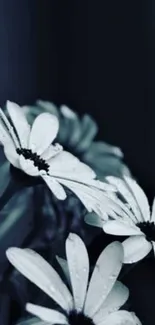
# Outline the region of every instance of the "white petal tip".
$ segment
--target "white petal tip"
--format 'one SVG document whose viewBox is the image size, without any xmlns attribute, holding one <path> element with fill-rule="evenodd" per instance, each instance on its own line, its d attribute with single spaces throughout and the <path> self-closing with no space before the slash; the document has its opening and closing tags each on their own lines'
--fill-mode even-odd
<svg viewBox="0 0 155 325">
<path fill-rule="evenodd" d="M 20 249 L 21 248 L 12 247 L 10 249 L 9 247 L 6 251 L 6 255 L 8 259 L 11 263 L 15 260 L 13 259 L 16 258 L 16 254 L 19 253 Z"/>
</svg>

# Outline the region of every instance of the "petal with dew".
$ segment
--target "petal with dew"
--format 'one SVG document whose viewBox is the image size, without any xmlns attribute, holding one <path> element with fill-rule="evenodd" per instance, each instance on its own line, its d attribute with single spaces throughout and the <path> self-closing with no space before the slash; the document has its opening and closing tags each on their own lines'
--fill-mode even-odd
<svg viewBox="0 0 155 325">
<path fill-rule="evenodd" d="M 38 155 L 42 155 L 45 150 L 49 147 L 55 138 L 57 134 L 59 126 L 59 123 L 57 117 L 48 113 L 41 113 L 35 120 L 32 126 L 32 127 L 29 140 L 29 147 L 32 151 L 37 153 Z"/>
<path fill-rule="evenodd" d="M 120 282 L 118 281 L 117 280 L 113 287 L 106 299 L 101 306 L 101 307 L 98 312 L 94 315 L 93 319 L 95 324 L 100 323 L 104 317 L 108 316 L 109 314 L 117 311 L 120 307 L 124 305 L 127 300 L 129 296 L 129 291 L 127 287 Z"/>
<path fill-rule="evenodd" d="M 23 148 L 27 148 L 28 144 L 29 137 L 30 133 L 30 126 L 28 123 L 24 113 L 21 107 L 15 103 L 8 101 L 7 102 L 7 109 L 13 124 L 16 130 L 17 134 L 19 138 L 20 143 Z"/>
<path fill-rule="evenodd" d="M 95 324 L 98 325 L 125 325 L 123 324 L 132 325 L 141 325 L 141 323 L 139 319 L 134 315 L 134 313 L 123 310 L 121 310 L 110 314 L 108 317 L 99 323 Z"/>
<path fill-rule="evenodd" d="M 26 306 L 26 310 L 30 313 L 38 317 L 42 320 L 50 323 L 51 324 L 68 324 L 67 318 L 61 313 L 55 310 L 54 310 L 37 305 L 31 304 L 32 303 L 27 303 Z"/>
<path fill-rule="evenodd" d="M 60 200 L 65 200 L 66 198 L 66 194 L 63 188 L 59 182 L 57 180 L 50 176 L 46 175 L 41 175 L 41 176 L 46 183 L 49 188 L 56 197 Z"/>
<path fill-rule="evenodd" d="M 75 307 L 79 312 L 83 309 L 86 293 L 88 281 L 89 271 L 89 263 L 88 254 L 85 246 L 83 242 L 80 237 L 75 234 L 70 233 L 66 241 L 66 252 L 68 264 L 70 275 L 73 292 L 74 301 Z"/>
<path fill-rule="evenodd" d="M 118 242 L 113 242 L 113 243 L 107 246 L 101 254 L 98 259 L 93 272 L 88 289 L 87 295 L 84 308 L 84 312 L 90 317 L 93 317 L 96 312 L 98 311 L 110 292 L 118 276 L 121 269 L 124 256 L 123 251 L 123 246 Z"/>
<path fill-rule="evenodd" d="M 151 251 L 152 247 L 151 243 L 146 240 L 144 235 L 142 236 L 134 236 L 130 237 L 123 242 L 124 254 L 124 263 L 130 264 L 133 263 L 137 262 L 145 257 Z"/>
<path fill-rule="evenodd" d="M 142 233 L 138 227 L 133 223 L 132 224 L 124 221 L 119 218 L 119 220 L 110 220 L 104 223 L 103 226 L 104 231 L 109 234 L 115 235 L 128 236 L 137 235 L 141 235 Z"/>
<path fill-rule="evenodd" d="M 64 309 L 67 311 L 72 307 L 72 297 L 69 291 L 57 273 L 50 264 L 45 261 L 41 256 L 32 250 L 28 249 L 13 248 L 9 248 L 6 252 L 7 257 L 13 266 L 33 283 L 36 285 L 55 301 Z"/>
</svg>

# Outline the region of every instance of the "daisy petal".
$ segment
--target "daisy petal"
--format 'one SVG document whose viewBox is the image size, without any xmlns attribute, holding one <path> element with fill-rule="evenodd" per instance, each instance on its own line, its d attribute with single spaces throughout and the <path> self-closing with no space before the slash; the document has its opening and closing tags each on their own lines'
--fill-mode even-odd
<svg viewBox="0 0 155 325">
<path fill-rule="evenodd" d="M 4 152 L 6 157 L 10 163 L 14 166 L 18 168 L 19 166 L 19 160 L 18 162 L 19 157 L 16 151 L 16 148 L 14 143 L 11 137 L 8 132 L 2 124 L 1 122 L 0 125 L 0 142 L 4 147 Z"/>
<path fill-rule="evenodd" d="M 139 203 L 136 200 L 134 193 L 132 193 L 130 187 L 128 186 L 128 182 L 126 185 L 125 181 L 116 177 L 110 176 L 109 176 L 106 178 L 110 183 L 111 184 L 115 185 L 117 189 L 125 199 L 129 206 L 132 210 L 136 217 L 139 222 L 142 221 L 143 221 L 143 217 L 141 213 L 140 207 L 137 204 Z M 124 177 L 126 181 L 130 178 Z"/>
<path fill-rule="evenodd" d="M 155 242 L 153 241 L 152 240 L 152 244 L 154 255 L 155 257 Z"/>
<path fill-rule="evenodd" d="M 39 155 L 43 154 L 44 151 L 48 148 L 55 138 L 57 134 L 59 126 L 59 123 L 57 117 L 48 113 L 42 113 L 36 118 L 32 126 L 32 127 L 29 140 L 29 149 L 36 152 Z"/>
<path fill-rule="evenodd" d="M 63 150 L 63 147 L 59 144 L 54 144 L 56 145 L 51 145 L 45 150 L 41 156 L 41 158 L 45 160 L 49 160 L 58 154 Z"/>
<path fill-rule="evenodd" d="M 8 101 L 7 102 L 7 109 L 10 116 L 13 124 L 15 128 L 19 138 L 21 146 L 25 148 L 27 148 L 30 131 L 30 126 L 27 121 L 25 115 L 20 106 L 15 103 Z"/>
<path fill-rule="evenodd" d="M 32 314 L 38 317 L 42 320 L 50 323 L 51 324 L 68 324 L 68 322 L 65 316 L 61 313 L 55 310 L 54 310 L 37 305 L 31 304 L 32 303 L 27 303 L 26 306 L 26 310 Z"/>
<path fill-rule="evenodd" d="M 132 325 L 141 325 L 141 323 L 138 318 L 134 315 L 135 314 L 127 311 L 121 310 L 110 314 L 106 319 L 101 322 L 96 324 L 97 325 L 125 325 L 123 324 Z"/>
<path fill-rule="evenodd" d="M 41 175 L 41 176 L 48 186 L 49 188 L 53 193 L 59 200 L 65 200 L 66 198 L 66 194 L 63 188 L 59 182 L 57 180 L 50 176 L 46 175 Z"/>
<path fill-rule="evenodd" d="M 124 220 L 120 220 L 120 219 L 118 220 L 110 220 L 106 222 L 103 224 L 103 228 L 106 233 L 114 235 L 129 236 L 134 235 L 138 235 L 142 234 L 139 228 L 134 225 L 133 223 L 125 222 Z"/>
<path fill-rule="evenodd" d="M 143 217 L 143 220 L 146 221 L 150 220 L 150 209 L 148 200 L 144 192 L 141 188 L 136 182 L 136 181 L 128 177 L 124 177 L 127 183 L 131 189 L 134 196 L 136 200 Z"/>
<path fill-rule="evenodd" d="M 84 179 L 82 180 L 92 179 L 96 177 L 95 173 L 90 167 L 85 164 L 80 162 L 79 159 L 70 153 L 65 151 L 62 151 L 52 159 L 47 161 L 47 162 L 50 166 L 50 170 L 49 172 L 51 176 L 59 177 L 67 179 L 79 180 Z"/>
<path fill-rule="evenodd" d="M 151 221 L 151 222 L 155 222 L 155 199 L 154 197 L 152 208 Z"/>
<path fill-rule="evenodd" d="M 49 321 L 48 323 L 46 322 L 45 324 L 45 322 L 40 320 L 36 317 L 32 317 L 34 318 L 30 318 L 26 320 L 18 322 L 16 325 L 49 325 Z M 55 325 L 53 324 L 51 323 L 51 325 Z"/>
<path fill-rule="evenodd" d="M 125 240 L 122 244 L 123 244 L 124 252 L 124 263 L 134 263 L 142 259 L 151 251 L 152 247 L 151 243 L 146 240 L 144 236 L 132 236 Z"/>
<path fill-rule="evenodd" d="M 101 254 L 98 259 L 94 270 L 91 278 L 89 286 L 85 303 L 84 312 L 91 317 L 98 311 L 102 304 L 105 300 L 110 292 L 114 284 L 121 269 L 124 255 L 123 252 L 123 248 L 120 242 L 113 242 L 112 244 L 108 245 L 104 251 Z"/>
<path fill-rule="evenodd" d="M 64 121 L 66 122 L 66 119 L 68 123 L 69 121 L 70 127 L 69 129 L 72 135 L 71 137 L 67 137 L 67 133 L 65 139 L 70 147 L 76 147 L 76 146 L 79 141 L 81 134 L 81 122 L 79 119 L 78 115 L 73 111 L 71 109 L 64 105 L 63 104 L 60 108 L 61 113 L 64 118 L 63 122 L 62 120 L 63 125 L 65 124 Z M 59 135 L 60 137 L 60 141 L 62 137 L 63 144 L 65 142 L 63 136 L 64 131 L 61 136 L 61 132 Z M 65 129 L 67 130 L 66 126 Z"/>
<path fill-rule="evenodd" d="M 106 299 L 99 310 L 95 315 L 93 318 L 95 324 L 100 323 L 104 317 L 108 316 L 109 314 L 114 312 L 118 310 L 120 307 L 124 305 L 127 300 L 129 296 L 129 292 L 128 288 L 118 281 L 117 280 L 113 287 Z"/>
<path fill-rule="evenodd" d="M 116 207 L 116 204 L 107 196 L 102 192 L 97 189 L 93 188 L 90 187 L 80 183 L 68 180 L 60 179 L 62 178 L 57 178 L 57 182 L 58 181 L 65 186 L 71 190 L 81 201 L 88 211 L 88 212 L 92 212 L 93 211 L 106 220 L 108 219 L 108 214 L 112 213 L 113 205 Z"/>
<path fill-rule="evenodd" d="M 61 267 L 65 276 L 70 287 L 71 287 L 70 276 L 68 265 L 68 264 L 66 260 L 58 256 L 56 256 L 56 259 Z"/>
<path fill-rule="evenodd" d="M 28 249 L 13 248 L 9 248 L 6 252 L 7 257 L 13 266 L 33 283 L 36 285 L 55 301 L 64 309 L 67 311 L 72 307 L 72 297 L 69 291 L 57 273 L 50 264 L 45 261 L 41 256 L 32 250 Z"/>
<path fill-rule="evenodd" d="M 76 310 L 80 311 L 83 309 L 86 293 L 88 281 L 89 271 L 89 261 L 87 251 L 83 242 L 80 238 L 80 237 L 75 234 L 70 233 L 67 240 L 66 241 L 66 252 L 69 269 L 72 287 L 73 290 L 74 302 Z"/>
<path fill-rule="evenodd" d="M 89 147 L 91 143 L 96 135 L 98 131 L 98 128 L 96 122 L 87 114 L 83 116 L 81 123 L 81 139 L 80 137 L 79 142 L 76 147 L 76 150 L 79 150 L 81 152 L 85 152 Z"/>
<path fill-rule="evenodd" d="M 84 219 L 87 224 L 101 228 L 103 227 L 103 221 L 101 219 L 96 213 L 92 212 L 93 213 L 87 213 L 84 218 Z"/>
<path fill-rule="evenodd" d="M 36 105 L 40 108 L 38 109 L 42 109 L 42 111 L 46 111 L 45 110 L 49 113 L 58 117 L 58 112 L 57 108 L 54 103 L 46 101 L 44 101 L 40 99 L 36 101 Z"/>
</svg>

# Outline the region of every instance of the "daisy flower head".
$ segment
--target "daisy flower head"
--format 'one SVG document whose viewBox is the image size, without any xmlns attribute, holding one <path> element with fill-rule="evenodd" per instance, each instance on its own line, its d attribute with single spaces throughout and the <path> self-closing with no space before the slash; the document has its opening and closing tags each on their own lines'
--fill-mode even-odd
<svg viewBox="0 0 155 325">
<path fill-rule="evenodd" d="M 92 169 L 70 153 L 64 150 L 62 146 L 58 144 L 52 144 L 59 130 L 59 122 L 56 116 L 49 113 L 45 112 L 37 116 L 32 125 L 30 126 L 21 107 L 14 103 L 8 101 L 7 105 L 8 119 L 1 109 L 0 112 L 0 141 L 4 148 L 4 152 L 7 159 L 14 168 L 13 169 L 14 174 L 18 174 L 19 169 L 20 170 L 32 179 L 42 179 L 47 185 L 51 191 L 58 199 L 63 200 L 66 198 L 66 193 L 64 189 L 64 186 L 70 189 L 82 202 L 89 211 L 93 210 L 100 213 L 104 200 L 104 191 L 114 191 L 114 187 L 108 184 L 96 180 L 96 174 Z"/>
<path fill-rule="evenodd" d="M 122 325 L 126 324 L 131 325 L 141 325 L 135 314 L 124 310 L 119 310 L 124 304 L 128 298 L 129 294 L 128 289 L 121 283 L 117 279 L 122 266 L 123 258 L 123 248 L 120 242 L 115 242 L 106 247 L 99 257 L 89 283 L 89 261 L 86 248 L 82 240 L 76 235 L 71 233 L 66 241 L 66 254 L 67 258 L 68 274 L 71 286 L 70 291 L 53 267 L 46 262 L 42 257 L 33 251 L 27 249 L 9 248 L 6 253 L 9 260 L 17 269 L 21 273 L 42 290 L 60 306 L 61 311 L 56 310 L 29 303 L 26 306 L 27 311 L 36 316 L 42 321 L 51 324 L 59 324 L 76 325 L 80 324 L 95 325 Z"/>
<path fill-rule="evenodd" d="M 86 222 L 101 227 L 103 227 L 103 229 L 106 233 L 119 236 L 130 236 L 123 242 L 124 252 L 124 263 L 134 263 L 142 259 L 153 249 L 155 254 L 155 199 L 152 207 L 152 212 L 150 212 L 149 202 L 142 188 L 138 185 L 136 181 L 125 176 L 124 180 L 110 176 L 107 178 L 110 184 L 112 184 L 116 186 L 119 195 L 119 199 L 115 197 L 115 204 L 121 209 L 117 213 L 115 209 L 112 211 L 116 213 L 104 223 L 99 219 L 92 218 L 92 221 L 88 215 Z"/>
<path fill-rule="evenodd" d="M 25 106 L 24 111 L 27 117 L 31 123 L 38 114 L 44 111 L 54 114 L 59 120 L 60 126 L 59 131 L 57 135 L 57 140 L 65 149 L 74 154 L 82 161 L 88 165 L 93 168 L 97 175 L 100 179 L 104 179 L 108 175 L 113 175 L 118 177 L 122 177 L 122 175 L 130 175 L 130 172 L 126 165 L 122 162 L 123 154 L 120 148 L 113 146 L 102 141 L 96 141 L 95 138 L 98 131 L 98 127 L 94 119 L 90 115 L 86 114 L 80 117 L 79 117 L 77 113 L 72 110 L 65 105 L 61 105 L 58 109 L 53 103 L 45 101 L 38 100 L 35 106 Z M 69 135 L 72 131 L 72 136 Z"/>
</svg>

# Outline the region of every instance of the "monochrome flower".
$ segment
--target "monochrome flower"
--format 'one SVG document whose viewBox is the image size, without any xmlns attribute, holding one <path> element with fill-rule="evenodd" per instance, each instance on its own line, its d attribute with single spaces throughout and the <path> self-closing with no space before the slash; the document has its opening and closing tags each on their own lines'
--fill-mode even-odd
<svg viewBox="0 0 155 325">
<path fill-rule="evenodd" d="M 133 263 L 138 261 L 142 259 L 153 249 L 155 254 L 155 199 L 152 208 L 152 213 L 150 213 L 150 209 L 147 197 L 136 181 L 125 176 L 124 180 L 110 176 L 106 179 L 110 182 L 108 183 L 115 185 L 119 194 L 121 198 L 115 197 L 115 204 L 119 206 L 121 209 L 119 212 L 114 209 L 117 214 L 113 214 L 112 218 L 105 222 L 101 221 L 98 217 L 95 221 L 95 217 L 90 218 L 88 214 L 86 222 L 90 224 L 102 227 L 105 232 L 109 234 L 121 236 L 131 236 L 123 242 L 124 252 L 124 263 Z"/>
<path fill-rule="evenodd" d="M 40 114 L 34 121 L 32 127 L 29 125 L 21 108 L 16 104 L 8 101 L 6 105 L 11 123 L 1 109 L 0 112 L 0 141 L 4 148 L 4 152 L 6 157 L 11 164 L 18 169 L 33 177 L 41 177 L 43 180 L 58 199 L 63 200 L 66 198 L 66 193 L 63 187 L 64 186 L 70 189 L 82 202 L 88 210 L 93 210 L 99 213 L 105 202 L 104 190 L 110 191 L 114 190 L 113 186 L 99 181 L 95 179 L 96 175 L 92 169 L 70 153 L 66 151 L 58 144 L 51 144 L 54 140 L 57 134 L 59 127 L 59 122 L 55 115 L 47 113 Z"/>
<path fill-rule="evenodd" d="M 110 175 L 121 177 L 124 175 L 130 175 L 130 172 L 126 165 L 123 162 L 123 154 L 120 148 L 113 146 L 102 141 L 96 141 L 95 138 L 98 131 L 98 127 L 94 119 L 89 115 L 85 114 L 79 118 L 78 114 L 66 106 L 64 105 L 60 106 L 60 109 L 56 107 L 53 103 L 45 101 L 38 100 L 35 106 L 24 106 L 23 108 L 28 120 L 32 123 L 37 115 L 44 111 L 48 112 L 56 116 L 59 120 L 60 126 L 59 131 L 57 135 L 57 141 L 68 151 L 72 153 L 76 156 L 82 161 L 91 167 L 96 173 L 98 177 L 102 180 L 107 176 Z M 72 133 L 72 136 L 69 134 Z"/>
<path fill-rule="evenodd" d="M 120 242 L 115 242 L 109 245 L 101 254 L 98 259 L 88 286 L 89 270 L 89 261 L 86 248 L 82 240 L 76 234 L 70 234 L 66 242 L 66 252 L 71 288 L 71 292 L 67 287 L 53 268 L 39 255 L 33 251 L 28 249 L 9 248 L 6 253 L 9 260 L 17 269 L 21 273 L 42 290 L 60 306 L 62 311 L 51 309 L 30 303 L 27 303 L 26 307 L 27 311 L 36 316 L 42 321 L 52 324 L 71 324 L 69 325 L 80 324 L 95 325 L 102 324 L 121 325 L 125 324 L 132 325 L 140 324 L 140 322 L 134 314 L 123 310 L 119 310 L 121 306 L 125 303 L 129 295 L 128 289 L 120 282 L 116 281 L 122 266 L 123 258 L 123 248 Z"/>
</svg>

